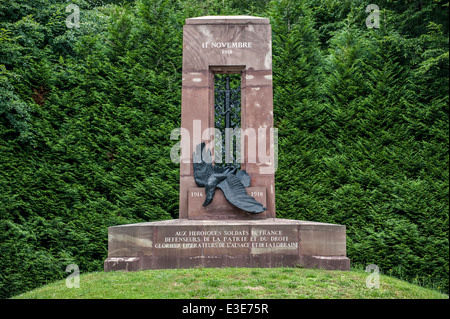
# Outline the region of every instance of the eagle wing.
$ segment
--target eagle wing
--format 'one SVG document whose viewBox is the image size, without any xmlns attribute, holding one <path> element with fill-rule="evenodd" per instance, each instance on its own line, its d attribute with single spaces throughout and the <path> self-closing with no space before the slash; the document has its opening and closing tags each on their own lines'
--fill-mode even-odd
<svg viewBox="0 0 450 319">
<path fill-rule="evenodd" d="M 248 173 L 244 170 L 241 170 L 237 172 L 236 175 L 238 177 L 242 183 L 244 187 L 249 187 L 251 183 L 251 178 Z"/>
<path fill-rule="evenodd" d="M 241 209 L 255 214 L 264 212 L 266 209 L 261 203 L 257 201 L 252 197 L 248 195 L 242 182 L 240 178 L 235 175 L 229 175 L 225 180 L 218 184 L 217 188 L 218 187 L 222 190 L 224 194 L 226 199 L 232 204 L 237 207 Z"/>
<path fill-rule="evenodd" d="M 206 153 L 203 157 L 203 150 L 205 146 L 204 141 L 202 143 L 196 146 L 196 152 L 193 153 L 193 163 L 194 179 L 197 185 L 201 187 L 206 186 L 208 178 L 213 174 L 217 174 L 224 173 L 225 169 L 218 167 L 212 165 L 211 151 L 208 149 Z"/>
</svg>

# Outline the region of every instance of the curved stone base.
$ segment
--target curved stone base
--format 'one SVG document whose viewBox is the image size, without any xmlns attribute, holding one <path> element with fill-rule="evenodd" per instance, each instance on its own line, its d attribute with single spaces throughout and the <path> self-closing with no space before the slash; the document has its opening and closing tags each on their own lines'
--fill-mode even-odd
<svg viewBox="0 0 450 319">
<path fill-rule="evenodd" d="M 104 263 L 104 270 L 127 270 L 179 268 L 202 267 L 300 267 L 346 270 L 350 270 L 350 262 L 346 255 L 346 241 L 345 226 L 341 225 L 273 218 L 262 220 L 191 220 L 183 219 L 133 224 L 109 227 L 108 244 L 108 257 Z"/>
</svg>

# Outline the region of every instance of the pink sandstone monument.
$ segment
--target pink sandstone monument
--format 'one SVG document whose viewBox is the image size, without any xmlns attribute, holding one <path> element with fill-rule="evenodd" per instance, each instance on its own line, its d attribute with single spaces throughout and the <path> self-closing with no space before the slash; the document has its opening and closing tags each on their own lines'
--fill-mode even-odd
<svg viewBox="0 0 450 319">
<path fill-rule="evenodd" d="M 180 166 L 180 190 L 179 219 L 108 227 L 108 257 L 104 263 L 104 271 L 169 268 L 210 267 L 260 267 L 299 266 L 346 270 L 350 269 L 350 262 L 346 255 L 346 231 L 343 225 L 276 218 L 275 193 L 276 151 L 276 132 L 273 126 L 272 47 L 270 19 L 247 16 L 209 16 L 187 19 L 184 27 L 181 117 Z M 198 185 L 194 177 L 194 153 L 198 145 L 203 142 L 212 153 L 213 165 L 245 170 L 252 181 L 245 189 L 247 194 L 263 205 L 266 210 L 257 214 L 238 208 L 229 202 L 221 189 L 217 188 L 211 204 L 203 206 L 206 197 L 205 188 Z M 228 143 L 221 151 L 218 145 L 230 135 L 237 141 L 235 149 Z M 240 153 L 231 155 L 220 163 L 229 148 Z M 240 94 L 240 99 L 232 100 L 236 92 Z M 218 81 L 226 83 L 222 88 Z"/>
</svg>

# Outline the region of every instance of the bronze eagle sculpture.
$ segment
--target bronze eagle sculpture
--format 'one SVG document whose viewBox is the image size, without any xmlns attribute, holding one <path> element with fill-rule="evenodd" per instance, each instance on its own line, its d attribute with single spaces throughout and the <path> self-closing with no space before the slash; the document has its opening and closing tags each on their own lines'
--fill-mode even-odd
<svg viewBox="0 0 450 319">
<path fill-rule="evenodd" d="M 255 214 L 264 212 L 266 208 L 252 196 L 248 195 L 245 188 L 250 186 L 251 179 L 248 173 L 244 170 L 238 170 L 232 167 L 220 167 L 212 165 L 211 150 L 204 151 L 205 143 L 203 142 L 196 146 L 196 151 L 193 155 L 193 165 L 194 177 L 196 184 L 200 187 L 205 187 L 206 197 L 205 201 L 202 206 L 206 207 L 212 201 L 216 188 L 220 188 L 228 202 L 240 209 Z"/>
</svg>

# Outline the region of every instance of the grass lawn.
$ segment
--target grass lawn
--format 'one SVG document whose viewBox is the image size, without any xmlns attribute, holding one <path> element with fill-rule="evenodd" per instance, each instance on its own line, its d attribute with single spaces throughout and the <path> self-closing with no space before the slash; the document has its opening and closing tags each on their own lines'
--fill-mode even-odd
<svg viewBox="0 0 450 319">
<path fill-rule="evenodd" d="M 370 289 L 366 287 L 366 280 L 368 273 L 361 271 L 330 271 L 314 269 L 285 268 L 194 268 L 189 269 L 151 270 L 132 272 L 97 272 L 81 274 L 79 288 L 67 288 L 65 279 L 14 297 L 15 298 L 81 298 L 96 299 L 100 298 L 155 299 L 183 298 L 192 299 L 213 299 L 217 298 L 238 299 L 285 298 L 294 299 L 317 299 L 328 298 L 332 299 L 391 298 L 449 299 L 448 295 L 442 294 L 434 290 L 424 288 L 392 277 L 380 275 L 380 287 Z"/>
</svg>

